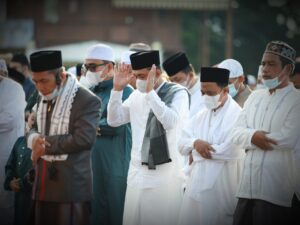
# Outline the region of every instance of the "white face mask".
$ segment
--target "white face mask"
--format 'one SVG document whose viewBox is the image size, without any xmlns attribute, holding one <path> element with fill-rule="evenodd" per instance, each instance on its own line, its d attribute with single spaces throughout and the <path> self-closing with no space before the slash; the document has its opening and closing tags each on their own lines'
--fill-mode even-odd
<svg viewBox="0 0 300 225">
<path fill-rule="evenodd" d="M 40 91 L 39 93 L 45 100 L 50 101 L 57 97 L 60 93 L 60 89 L 59 89 L 56 87 L 53 92 L 47 95 L 43 95 Z"/>
<path fill-rule="evenodd" d="M 140 92 L 144 93 L 146 92 L 147 84 L 147 80 L 136 79 L 136 87 Z"/>
<path fill-rule="evenodd" d="M 213 110 L 211 109 L 215 109 L 220 106 L 221 102 L 219 101 L 220 97 L 220 94 L 213 96 L 204 95 L 203 97 L 204 101 L 204 103 L 208 109 Z"/>
<path fill-rule="evenodd" d="M 89 89 L 90 88 L 93 86 L 87 79 L 86 76 L 81 76 L 79 82 L 81 85 Z"/>
<path fill-rule="evenodd" d="M 95 86 L 99 84 L 99 83 L 104 81 L 105 77 L 104 75 L 103 77 L 103 70 L 101 71 L 96 72 L 92 72 L 88 70 L 86 74 L 86 79 L 90 85 Z"/>
</svg>

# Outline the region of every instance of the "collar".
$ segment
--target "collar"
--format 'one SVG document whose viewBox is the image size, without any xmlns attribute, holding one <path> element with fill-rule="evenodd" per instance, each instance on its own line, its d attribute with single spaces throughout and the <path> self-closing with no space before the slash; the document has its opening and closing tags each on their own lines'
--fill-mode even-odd
<svg viewBox="0 0 300 225">
<path fill-rule="evenodd" d="M 267 93 L 268 91 L 269 96 L 280 96 L 285 94 L 290 91 L 290 90 L 294 88 L 293 84 L 290 81 L 289 83 L 286 87 L 275 89 L 275 91 L 271 93 L 270 93 L 269 89 L 266 89 Z"/>
</svg>

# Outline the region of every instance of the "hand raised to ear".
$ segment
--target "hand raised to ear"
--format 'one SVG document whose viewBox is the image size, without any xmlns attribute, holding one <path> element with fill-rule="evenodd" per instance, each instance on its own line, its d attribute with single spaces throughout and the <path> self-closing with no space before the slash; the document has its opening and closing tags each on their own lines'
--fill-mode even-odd
<svg viewBox="0 0 300 225">
<path fill-rule="evenodd" d="M 116 68 L 115 69 L 114 82 L 113 80 L 114 86 L 114 90 L 118 91 L 122 91 L 125 86 L 129 84 L 132 79 L 134 78 L 132 74 L 130 72 L 130 65 L 126 65 L 123 63 L 121 64 L 117 64 Z"/>
<path fill-rule="evenodd" d="M 153 64 L 148 74 L 147 80 L 146 93 L 148 93 L 153 90 L 155 85 L 156 71 L 156 66 L 157 65 Z"/>
</svg>

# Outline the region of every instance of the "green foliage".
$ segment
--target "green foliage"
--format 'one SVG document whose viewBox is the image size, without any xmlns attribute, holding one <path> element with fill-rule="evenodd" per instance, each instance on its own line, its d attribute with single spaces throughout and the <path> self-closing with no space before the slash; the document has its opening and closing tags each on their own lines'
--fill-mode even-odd
<svg viewBox="0 0 300 225">
<path fill-rule="evenodd" d="M 236 4 L 237 8 L 234 8 L 233 21 L 233 57 L 242 63 L 245 74 L 251 74 L 256 75 L 266 44 L 270 41 L 275 40 L 279 40 L 284 41 L 294 47 L 300 57 L 300 1 L 294 0 L 286 0 L 285 6 L 279 7 L 271 7 L 267 0 L 238 0 Z M 200 51 L 202 18 L 202 12 L 189 12 L 182 13 L 182 42 L 191 61 L 197 70 L 201 65 Z M 226 12 L 209 12 L 210 46 L 210 64 L 213 65 L 221 61 L 225 58 L 226 24 Z M 294 30 L 293 35 L 288 35 L 290 32 L 287 23 L 287 19 L 292 19 L 298 27 Z M 282 24 L 278 23 L 278 17 L 284 18 Z"/>
</svg>

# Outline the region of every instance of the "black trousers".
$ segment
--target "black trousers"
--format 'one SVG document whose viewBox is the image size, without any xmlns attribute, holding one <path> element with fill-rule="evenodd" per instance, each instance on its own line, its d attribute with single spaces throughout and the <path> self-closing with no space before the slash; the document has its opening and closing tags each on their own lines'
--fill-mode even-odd
<svg viewBox="0 0 300 225">
<path fill-rule="evenodd" d="M 293 224 L 298 225 L 300 224 L 300 202 L 296 195 L 297 194 L 294 194 L 292 202 L 292 212 Z"/>
<path fill-rule="evenodd" d="M 239 198 L 234 215 L 233 225 L 292 225 L 292 209 L 289 207 L 284 207 L 273 204 L 262 200 L 254 199 L 247 199 Z"/>
<path fill-rule="evenodd" d="M 59 203 L 51 202 L 35 201 L 35 224 L 38 225 L 89 225 L 90 223 L 91 206 L 90 202 L 70 203 Z"/>
</svg>

